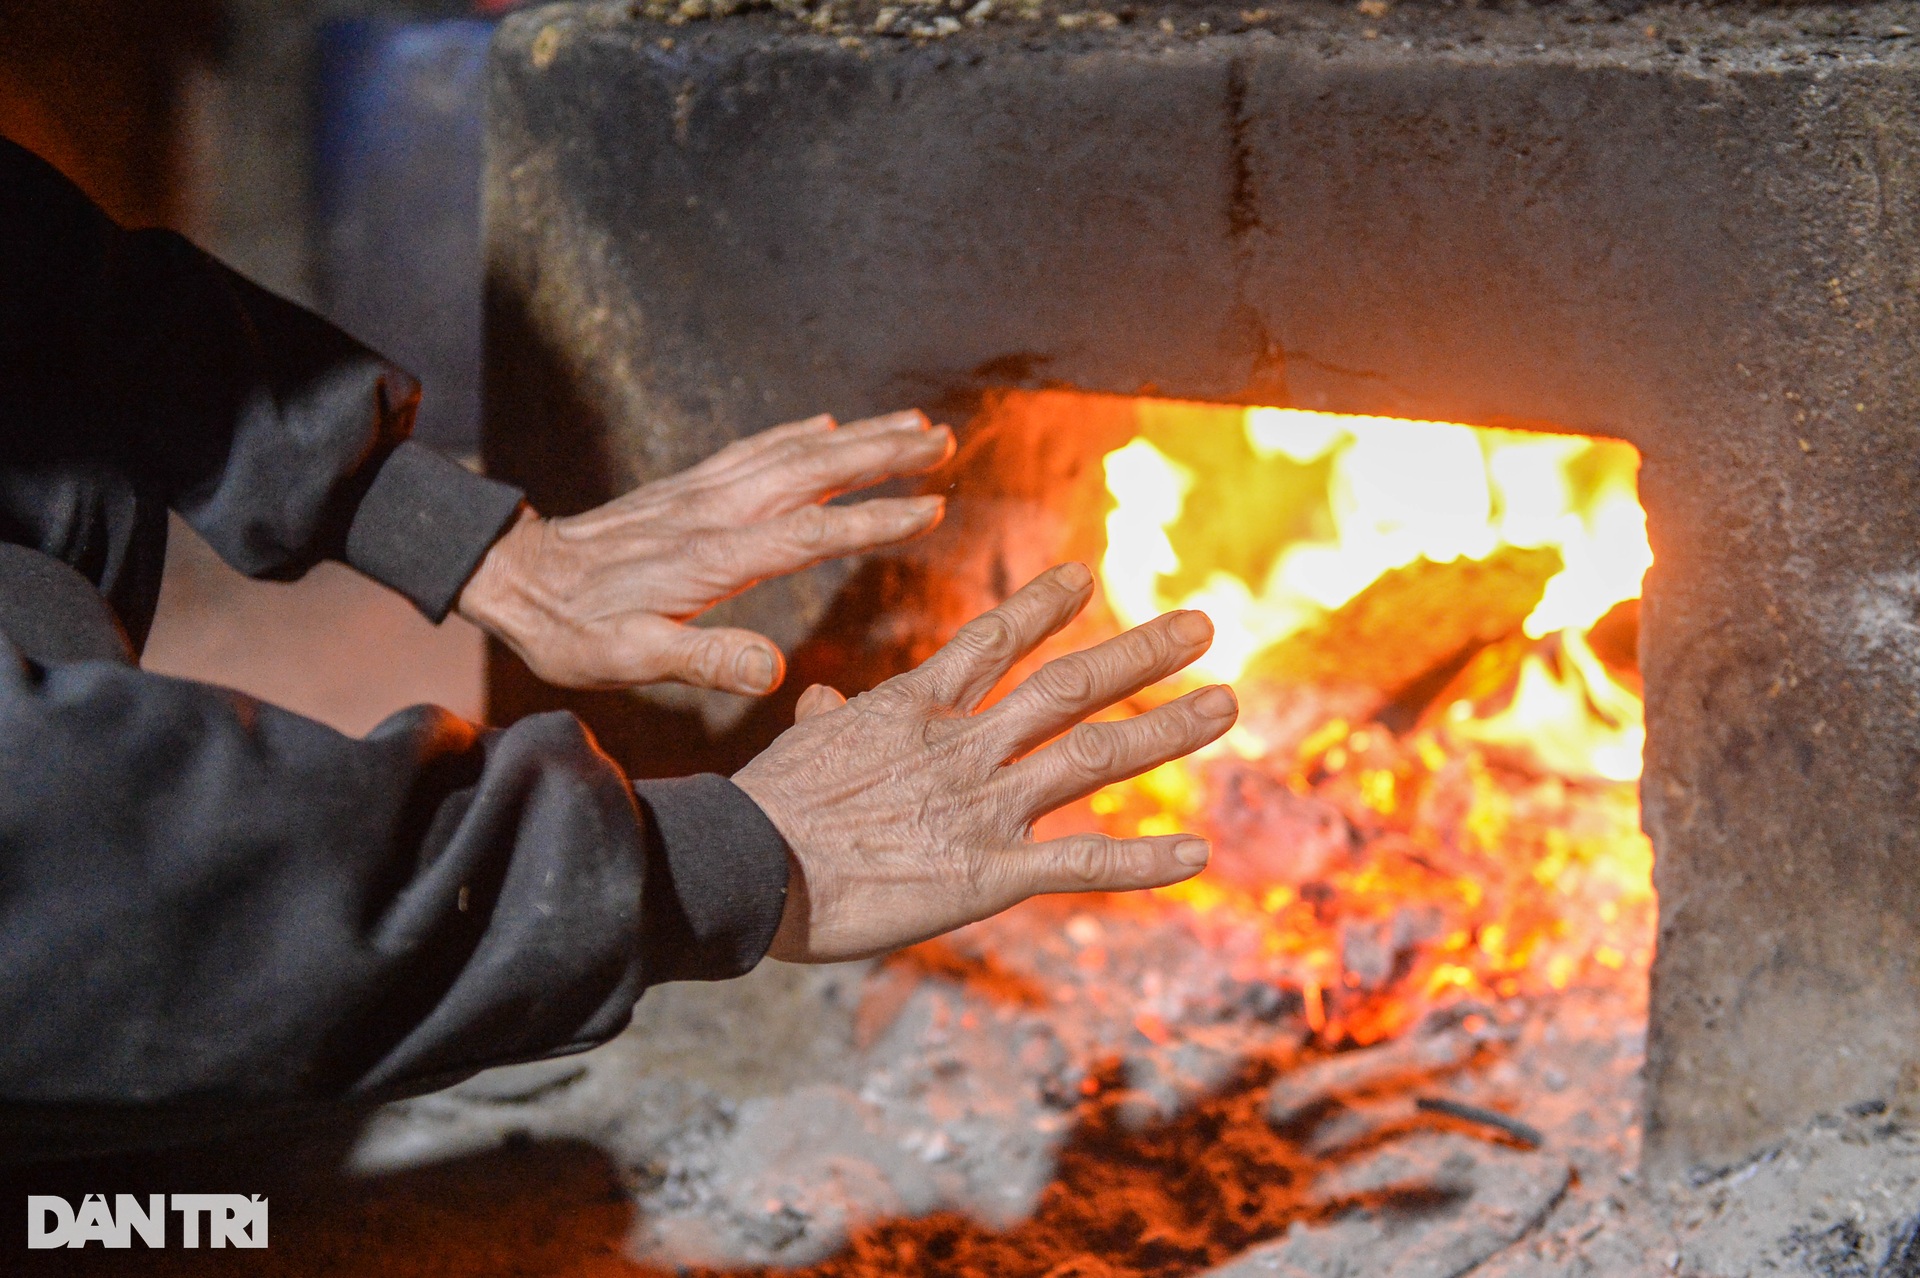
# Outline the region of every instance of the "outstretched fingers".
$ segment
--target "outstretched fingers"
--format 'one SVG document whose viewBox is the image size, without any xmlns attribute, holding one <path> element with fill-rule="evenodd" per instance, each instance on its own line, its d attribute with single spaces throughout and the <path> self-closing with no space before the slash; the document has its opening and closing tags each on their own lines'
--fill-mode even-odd
<svg viewBox="0 0 1920 1278">
<path fill-rule="evenodd" d="M 829 414 L 819 414 L 808 418 L 781 424 L 734 441 L 681 473 L 683 479 L 716 479 L 738 474 L 748 468 L 759 458 L 789 441 L 823 437 L 838 432 L 837 421 Z"/>
<path fill-rule="evenodd" d="M 585 681 L 576 679 L 569 686 L 623 687 L 667 681 L 753 696 L 762 695 L 778 687 L 785 675 L 785 660 L 779 648 L 766 637 L 745 629 L 683 625 L 661 617 L 643 614 L 626 618 L 603 648 L 605 666 Z"/>
<path fill-rule="evenodd" d="M 929 431 L 934 426 L 924 413 L 917 409 L 910 409 L 882 414 L 848 423 L 841 428 L 841 435 L 848 437 L 882 434 L 892 431 L 910 430 Z"/>
<path fill-rule="evenodd" d="M 1029 846 L 1008 855 L 1019 859 L 1020 867 L 1016 873 L 1018 898 L 1049 893 L 1130 891 L 1165 886 L 1191 877 L 1205 866 L 1210 855 L 1207 843 L 1191 834 L 1119 839 L 1093 834 L 1077 834 Z"/>
<path fill-rule="evenodd" d="M 796 571 L 827 559 L 868 551 L 916 537 L 940 523 L 946 503 L 939 495 L 908 498 L 876 499 L 844 506 L 807 505 L 775 519 L 719 533 L 708 533 L 690 545 L 717 581 L 734 591 L 766 577 Z"/>
<path fill-rule="evenodd" d="M 1084 564 L 1072 563 L 1056 566 L 1028 583 L 997 607 L 965 624 L 948 643 L 903 681 L 938 706 L 969 714 L 1018 661 L 1068 624 L 1085 607 L 1093 592 L 1093 576 Z"/>
<path fill-rule="evenodd" d="M 1168 614 L 1085 650 L 1050 661 L 982 716 L 981 729 L 991 734 L 1001 758 L 1013 758 L 1050 739 L 1094 713 L 1120 701 L 1184 668 L 1206 651 L 1214 634 L 1211 622 L 1202 612 L 1186 611 Z"/>
<path fill-rule="evenodd" d="M 930 427 L 918 413 L 862 423 L 823 433 L 797 436 L 742 459 L 743 464 L 715 477 L 731 510 L 742 520 L 768 519 L 800 507 L 897 477 L 921 473 L 943 465 L 955 452 L 955 438 L 948 427 Z"/>
<path fill-rule="evenodd" d="M 1230 689 L 1221 684 L 1196 691 L 1136 717 L 1119 721 L 1081 724 L 1055 743 L 1005 768 L 996 784 L 1012 787 L 1019 807 L 1033 819 L 1111 784 L 1140 774 L 1169 761 L 1187 755 L 1223 735 L 1237 719 L 1238 703 Z"/>
<path fill-rule="evenodd" d="M 836 419 L 828 414 L 817 414 L 807 418 L 778 425 L 738 440 L 716 455 L 729 457 L 737 461 L 760 455 L 789 440 L 821 437 L 833 434 L 839 429 Z"/>
</svg>

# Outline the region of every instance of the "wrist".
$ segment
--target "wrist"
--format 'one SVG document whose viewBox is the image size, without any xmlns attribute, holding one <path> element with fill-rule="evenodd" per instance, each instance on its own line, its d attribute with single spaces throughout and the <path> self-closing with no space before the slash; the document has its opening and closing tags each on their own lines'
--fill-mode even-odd
<svg viewBox="0 0 1920 1278">
<path fill-rule="evenodd" d="M 795 832 L 777 815 L 778 803 L 769 804 L 767 795 L 749 778 L 736 774 L 734 783 L 760 810 L 786 843 L 787 855 L 787 886 L 780 917 L 768 948 L 768 956 L 787 962 L 807 962 L 812 960 L 810 943 L 812 900 L 807 872 L 795 842 Z"/>
<path fill-rule="evenodd" d="M 523 503 L 512 524 L 490 547 L 457 599 L 456 610 L 462 617 L 495 638 L 518 650 L 534 609 L 528 586 L 531 576 L 528 569 L 534 542 L 539 535 L 541 519 L 531 506 Z"/>
</svg>

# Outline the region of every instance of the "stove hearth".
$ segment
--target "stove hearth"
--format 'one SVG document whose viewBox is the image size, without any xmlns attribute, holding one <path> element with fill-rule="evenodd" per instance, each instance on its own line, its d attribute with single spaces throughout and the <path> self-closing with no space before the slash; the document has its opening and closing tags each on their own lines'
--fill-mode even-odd
<svg viewBox="0 0 1920 1278">
<path fill-rule="evenodd" d="M 1075 1276 L 1312 1274 L 1901 1272 L 1914 1184 L 1906 1120 L 1920 1061 L 1920 837 L 1912 820 L 1920 680 L 1913 431 L 1920 188 L 1915 6 L 1184 6 L 702 5 L 549 5 L 510 20 L 494 53 L 490 116 L 487 462 L 558 513 L 691 463 L 741 432 L 828 407 L 844 418 L 915 402 L 961 428 L 950 525 L 923 545 L 750 592 L 721 618 L 772 633 L 792 654 L 787 694 L 755 704 L 707 694 L 559 697 L 495 654 L 496 713 L 569 705 L 637 772 L 734 767 L 782 726 L 809 681 L 861 688 L 925 655 L 956 622 L 1059 557 L 1101 566 L 1100 627 L 1181 603 L 1215 614 L 1256 742 L 1105 794 L 1067 821 L 1208 823 L 1221 855 L 1198 888 L 1134 901 L 1045 901 L 880 964 L 650 994 L 633 1033 L 582 1064 L 529 1067 L 385 1115 L 361 1149 L 369 1166 L 526 1133 L 589 1139 L 615 1154 L 636 1207 L 630 1249 L 648 1265 Z M 1479 482 L 1490 540 L 1429 541 L 1339 591 L 1301 567 L 1359 546 L 1367 434 L 1377 420 L 1404 470 L 1423 439 L 1473 439 L 1480 480 L 1438 458 L 1396 509 Z M 1547 472 L 1500 478 L 1504 439 L 1562 452 L 1563 515 L 1592 532 L 1622 473 L 1652 570 L 1547 624 L 1581 547 L 1502 523 Z"/>
</svg>

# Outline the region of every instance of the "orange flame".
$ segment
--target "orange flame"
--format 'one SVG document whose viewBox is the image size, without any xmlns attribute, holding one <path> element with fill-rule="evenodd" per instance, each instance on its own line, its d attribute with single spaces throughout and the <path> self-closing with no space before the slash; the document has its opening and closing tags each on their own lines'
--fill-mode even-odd
<svg viewBox="0 0 1920 1278">
<path fill-rule="evenodd" d="M 1192 678 L 1239 681 L 1262 651 L 1314 626 L 1393 569 L 1487 557 L 1503 547 L 1555 549 L 1562 563 L 1521 628 L 1531 644 L 1499 699 L 1458 699 L 1404 734 L 1332 718 L 1301 740 L 1272 740 L 1254 718 L 1207 751 L 1093 796 L 1092 811 L 1102 827 L 1124 835 L 1207 827 L 1226 787 L 1256 775 L 1350 824 L 1365 851 L 1312 867 L 1307 881 L 1210 874 L 1158 894 L 1204 919 L 1266 917 L 1268 957 L 1306 992 L 1317 1032 L 1368 1040 L 1396 1031 L 1435 1000 L 1469 994 L 1495 997 L 1633 977 L 1651 959 L 1651 849 L 1639 827 L 1636 788 L 1645 730 L 1640 698 L 1596 656 L 1588 632 L 1619 603 L 1636 598 L 1652 557 L 1637 493 L 1638 454 L 1623 442 L 1260 407 L 1237 415 L 1247 477 L 1177 461 L 1144 432 L 1103 459 L 1111 507 L 1100 577 L 1115 619 L 1130 626 L 1172 608 L 1199 608 L 1213 619 L 1218 637 Z M 1256 510 L 1262 482 L 1293 495 L 1268 544 L 1248 550 L 1246 520 L 1209 519 L 1209 502 Z M 1182 429 L 1235 419 L 1212 409 Z"/>
</svg>

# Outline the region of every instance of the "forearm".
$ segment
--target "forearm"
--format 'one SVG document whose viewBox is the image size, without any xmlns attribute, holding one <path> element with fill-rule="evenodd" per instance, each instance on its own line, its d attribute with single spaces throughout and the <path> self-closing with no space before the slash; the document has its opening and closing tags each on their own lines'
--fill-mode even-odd
<svg viewBox="0 0 1920 1278">
<path fill-rule="evenodd" d="M 0 139 L 0 404 L 0 462 L 17 490 L 7 494 L 11 515 L 57 525 L 61 477 L 108 472 L 131 480 L 130 491 L 174 507 L 234 566 L 251 575 L 289 579 L 324 558 L 344 559 L 407 595 L 437 620 L 512 514 L 520 495 L 407 445 L 420 390 L 414 378 L 314 314 L 260 289 L 171 232 L 122 230 L 49 166 Z M 45 489 L 45 513 L 33 509 L 35 487 Z"/>
<path fill-rule="evenodd" d="M 546 715 L 494 734 L 427 708 L 400 714 L 361 742 L 237 695 L 101 663 L 50 667 L 37 677 L 11 661 L 0 666 L 0 844 L 9 851 L 0 890 L 0 1013 L 11 1028 L 0 1051 L 0 1104 L 10 1108 L 185 1105 L 208 1100 L 259 1110 L 423 1090 L 487 1066 L 588 1047 L 619 1031 L 645 987 L 662 979 L 732 975 L 757 961 L 777 923 L 786 852 L 770 828 L 703 849 L 686 794 L 650 795 L 651 832 L 625 780 L 570 716 Z M 704 799 L 727 806 L 726 783 L 709 779 Z"/>
</svg>

